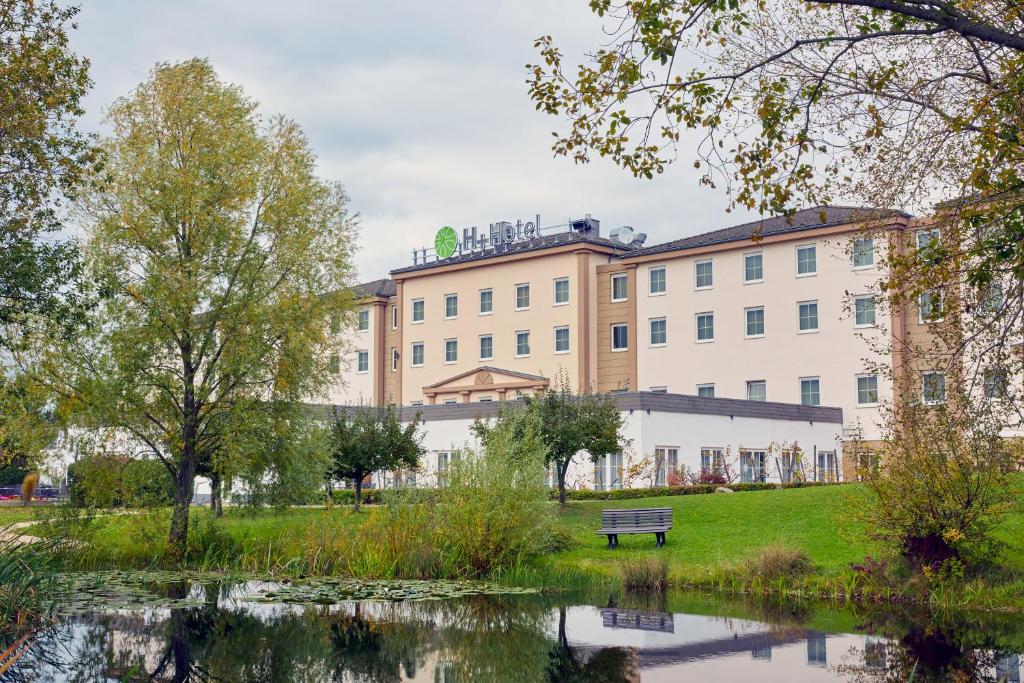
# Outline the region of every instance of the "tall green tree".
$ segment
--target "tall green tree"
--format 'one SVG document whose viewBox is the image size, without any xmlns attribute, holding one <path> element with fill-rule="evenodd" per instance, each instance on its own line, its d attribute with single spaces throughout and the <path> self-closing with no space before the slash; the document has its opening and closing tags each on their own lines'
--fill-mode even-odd
<svg viewBox="0 0 1024 683">
<path fill-rule="evenodd" d="M 74 309 L 76 290 L 70 286 L 80 272 L 75 243 L 60 240 L 56 234 L 63 226 L 59 212 L 61 201 L 71 195 L 96 158 L 87 138 L 75 130 L 76 118 L 82 114 L 81 100 L 89 87 L 88 62 L 70 50 L 68 32 L 79 9 L 45 0 L 0 0 L 0 327 L 25 323 L 28 316 L 42 314 L 52 317 L 67 317 Z M 0 343 L 10 343 L 10 335 L 0 335 Z"/>
<path fill-rule="evenodd" d="M 181 557 L 187 540 L 189 507 L 196 473 L 247 455 L 240 450 L 262 447 L 249 438 L 237 443 L 232 434 L 264 431 L 284 440 L 303 425 L 299 402 L 321 391 L 329 377 L 327 321 L 332 313 L 348 314 L 352 306 L 348 293 L 356 221 L 341 186 L 316 177 L 316 159 L 297 124 L 278 115 L 265 121 L 239 87 L 220 81 L 208 61 L 197 59 L 154 67 L 149 79 L 112 105 L 107 118 L 113 132 L 101 142 L 107 161 L 104 173 L 95 177 L 80 207 L 89 224 L 85 261 L 89 276 L 106 295 L 72 344 L 47 339 L 41 350 L 40 376 L 63 398 L 76 426 L 109 430 L 163 463 L 175 481 L 175 500 L 169 535 L 171 551 Z M 274 455 L 276 439 L 262 445 Z"/>
<path fill-rule="evenodd" d="M 418 467 L 423 453 L 422 435 L 418 433 L 420 422 L 418 412 L 408 424 L 403 425 L 393 405 L 383 407 L 371 406 L 357 406 L 351 409 L 338 411 L 329 427 L 329 449 L 334 463 L 330 472 L 333 477 L 351 481 L 355 489 L 354 510 L 358 512 L 361 504 L 363 480 L 369 475 L 375 472 L 407 468 L 414 469 Z"/>
</svg>

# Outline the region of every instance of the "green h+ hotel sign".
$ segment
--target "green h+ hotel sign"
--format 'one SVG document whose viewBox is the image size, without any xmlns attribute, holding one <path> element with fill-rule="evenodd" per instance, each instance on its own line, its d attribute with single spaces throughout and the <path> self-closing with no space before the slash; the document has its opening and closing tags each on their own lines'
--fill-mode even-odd
<svg viewBox="0 0 1024 683">
<path fill-rule="evenodd" d="M 457 255 L 485 253 L 491 251 L 498 251 L 514 243 L 535 238 L 540 236 L 540 217 L 538 213 L 533 221 L 518 220 L 514 223 L 507 221 L 491 223 L 488 230 L 480 234 L 477 227 L 464 228 L 461 235 L 451 226 L 445 225 L 436 232 L 434 242 L 434 256 L 437 261 L 446 260 Z M 413 251 L 414 266 L 429 262 L 427 248 Z"/>
</svg>

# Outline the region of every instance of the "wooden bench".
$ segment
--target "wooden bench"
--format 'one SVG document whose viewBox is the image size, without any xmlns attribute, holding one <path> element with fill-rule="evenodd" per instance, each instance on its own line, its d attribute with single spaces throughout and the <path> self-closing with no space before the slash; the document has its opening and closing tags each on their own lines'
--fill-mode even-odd
<svg viewBox="0 0 1024 683">
<path fill-rule="evenodd" d="M 607 535 L 609 550 L 618 546 L 618 534 L 638 534 L 651 533 L 655 534 L 657 547 L 662 547 L 665 543 L 665 533 L 672 528 L 672 508 L 645 508 L 643 509 L 608 509 L 602 510 L 602 528 L 597 531 L 598 535 Z"/>
</svg>

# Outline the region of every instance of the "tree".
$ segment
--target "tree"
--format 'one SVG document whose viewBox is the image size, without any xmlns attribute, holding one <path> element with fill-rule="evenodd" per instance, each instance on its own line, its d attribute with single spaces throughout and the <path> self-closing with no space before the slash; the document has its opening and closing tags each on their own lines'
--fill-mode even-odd
<svg viewBox="0 0 1024 683">
<path fill-rule="evenodd" d="M 55 239 L 53 234 L 63 228 L 58 211 L 60 200 L 73 194 L 82 177 L 96 159 L 87 139 L 75 130 L 75 119 L 82 114 L 81 99 L 89 88 L 88 63 L 70 50 L 68 32 L 79 9 L 48 0 L 0 0 L 0 191 L 0 326 L 25 323 L 29 315 L 43 314 L 55 318 L 71 315 L 77 298 L 72 284 L 80 270 L 75 243 Z M 9 342 L 5 334 L 0 343 Z"/>
<path fill-rule="evenodd" d="M 370 406 L 360 406 L 336 412 L 333 421 L 329 427 L 329 446 L 333 464 L 331 474 L 337 478 L 350 480 L 355 488 L 354 509 L 358 513 L 361 504 L 363 479 L 374 472 L 403 468 L 417 468 L 424 450 L 421 445 L 422 435 L 417 433 L 420 423 L 419 412 L 414 416 L 411 422 L 403 426 L 393 405 L 384 407 Z"/>
<path fill-rule="evenodd" d="M 71 344 L 45 337 L 36 348 L 34 372 L 59 396 L 77 428 L 114 430 L 162 462 L 174 479 L 175 499 L 169 535 L 171 552 L 181 558 L 188 534 L 188 512 L 196 473 L 246 455 L 239 449 L 275 446 L 235 442 L 233 434 L 263 429 L 283 440 L 304 424 L 300 401 L 321 392 L 329 377 L 326 321 L 332 313 L 351 314 L 350 278 L 355 218 L 347 209 L 348 199 L 340 185 L 319 180 L 315 172 L 316 160 L 297 124 L 278 115 L 265 122 L 239 87 L 219 81 L 209 62 L 196 59 L 174 64 L 157 64 L 147 81 L 112 105 L 108 117 L 113 133 L 101 142 L 107 161 L 103 174 L 94 177 L 80 207 L 89 229 L 85 253 L 86 270 L 104 296 Z"/>
</svg>

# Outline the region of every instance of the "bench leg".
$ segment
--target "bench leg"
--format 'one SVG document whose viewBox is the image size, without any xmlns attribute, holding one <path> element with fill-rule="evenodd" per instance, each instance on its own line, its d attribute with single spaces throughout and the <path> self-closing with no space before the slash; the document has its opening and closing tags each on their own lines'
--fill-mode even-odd
<svg viewBox="0 0 1024 683">
<path fill-rule="evenodd" d="M 614 534 L 613 537 L 613 548 L 617 548 L 618 546 L 618 534 Z"/>
<path fill-rule="evenodd" d="M 660 548 L 664 546 L 665 542 L 665 536 L 664 532 L 656 532 L 656 547 Z"/>
<path fill-rule="evenodd" d="M 607 549 L 612 549 L 614 548 L 613 541 L 613 537 L 612 533 L 607 535 L 608 541 Z"/>
</svg>

